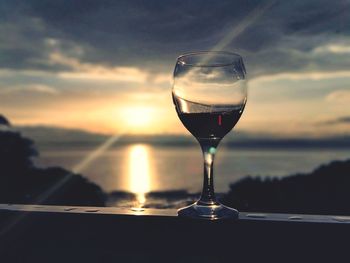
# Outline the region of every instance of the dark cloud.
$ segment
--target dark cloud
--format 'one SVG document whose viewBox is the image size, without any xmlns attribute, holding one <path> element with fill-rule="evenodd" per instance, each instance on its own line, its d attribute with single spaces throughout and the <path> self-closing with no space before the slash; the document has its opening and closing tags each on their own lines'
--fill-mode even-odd
<svg viewBox="0 0 350 263">
<path fill-rule="evenodd" d="M 53 6 L 46 4 L 41 1 L 32 2 L 33 6 L 31 15 L 41 17 L 49 26 L 68 38 L 80 43 L 84 43 L 90 48 L 85 57 L 88 61 L 116 64 L 136 64 L 141 62 L 145 59 L 152 62 L 161 63 L 165 60 L 173 59 L 180 53 L 194 49 L 207 49 L 214 45 L 223 35 L 223 28 L 228 27 L 242 19 L 246 13 L 254 7 L 254 2 L 248 1 L 242 1 L 234 6 L 229 2 L 224 1 L 216 4 L 212 1 L 103 1 L 97 6 L 93 8 L 75 9 L 75 5 L 71 5 L 69 1 L 60 1 Z M 88 6 L 84 1 L 83 6 Z"/>
<path fill-rule="evenodd" d="M 61 65 L 48 63 L 48 58 L 52 49 L 48 45 L 47 40 L 49 37 L 46 26 L 39 18 L 25 17 L 17 17 L 15 16 L 0 23 L 0 68 L 17 69 L 24 69 L 54 71 L 58 71 L 70 68 Z"/>
<path fill-rule="evenodd" d="M 304 1 L 303 4 L 299 5 L 294 11 L 287 15 L 286 20 L 286 28 L 288 33 L 293 33 L 298 32 L 308 34 L 323 33 L 327 32 L 336 33 L 342 33 L 349 34 L 349 25 L 348 27 L 349 18 L 348 14 L 349 8 L 349 2 L 345 1 Z"/>
<path fill-rule="evenodd" d="M 350 116 L 346 116 L 348 117 L 344 117 L 338 118 L 338 120 L 337 121 L 341 123 L 350 123 Z"/>
<path fill-rule="evenodd" d="M 331 120 L 324 121 L 319 123 L 319 125 L 328 125 L 345 124 L 350 124 L 350 116 L 345 116 L 341 117 Z"/>
<path fill-rule="evenodd" d="M 10 22 L 15 27 L 7 33 L 17 32 L 17 38 L 10 41 L 3 35 L 1 41 L 7 44 L 7 48 L 0 47 L 0 52 L 5 59 L 1 63 L 1 67 L 22 68 L 39 68 L 51 70 L 61 70 L 60 66 L 46 63 L 53 48 L 44 41 L 48 38 L 59 39 L 62 46 L 60 48 L 61 52 L 77 57 L 82 61 L 112 65 L 124 65 L 144 67 L 151 67 L 155 70 L 170 70 L 177 55 L 189 51 L 210 49 L 234 28 L 245 17 L 255 8 L 264 4 L 260 1 L 235 0 L 213 1 L 206 0 L 178 1 L 128 1 L 58 0 L 54 1 L 32 0 L 28 1 L 7 0 L 0 8 L 2 15 L 0 27 Z M 324 69 L 324 60 L 330 61 L 331 58 L 316 57 L 309 52 L 317 46 L 349 37 L 350 11 L 349 2 L 340 0 L 332 1 L 303 1 L 275 1 L 261 17 L 233 40 L 226 49 L 242 53 L 246 59 L 248 70 L 254 74 L 264 74 L 264 72 L 297 71 L 316 64 L 315 69 Z M 344 59 L 339 63 L 328 63 L 329 68 L 333 70 L 350 66 L 349 59 Z M 77 45 L 85 51 L 81 54 L 68 52 Z M 22 46 L 16 46 L 19 40 Z"/>
</svg>

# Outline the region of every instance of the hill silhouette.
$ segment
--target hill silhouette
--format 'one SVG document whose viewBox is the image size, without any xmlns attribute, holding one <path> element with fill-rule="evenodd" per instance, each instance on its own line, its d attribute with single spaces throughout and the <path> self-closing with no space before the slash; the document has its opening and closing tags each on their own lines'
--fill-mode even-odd
<svg viewBox="0 0 350 263">
<path fill-rule="evenodd" d="M 38 151 L 36 149 L 33 141 L 24 137 L 18 132 L 12 129 L 8 120 L 4 117 L 0 115 L 0 203 L 38 204 L 55 205 L 70 205 L 93 206 L 104 206 L 105 202 L 105 196 L 100 187 L 90 182 L 80 175 L 75 174 L 60 167 L 38 168 L 33 165 L 32 158 L 38 155 Z"/>
<path fill-rule="evenodd" d="M 260 177 L 248 177 L 230 185 L 230 191 L 222 198 L 222 202 L 227 205 L 234 207 L 241 211 L 252 211 L 282 213 L 326 214 L 350 215 L 350 206 L 347 204 L 350 199 L 350 193 L 349 189 L 350 183 L 350 160 L 344 161 L 335 161 L 317 168 L 312 172 L 308 174 L 298 174 L 282 178 L 276 178 L 270 177 L 263 179 Z"/>
</svg>

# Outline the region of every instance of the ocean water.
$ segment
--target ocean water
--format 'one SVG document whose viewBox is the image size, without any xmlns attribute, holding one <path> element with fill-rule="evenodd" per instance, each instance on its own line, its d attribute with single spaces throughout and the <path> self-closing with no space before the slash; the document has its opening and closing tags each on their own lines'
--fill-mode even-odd
<svg viewBox="0 0 350 263">
<path fill-rule="evenodd" d="M 125 191 L 137 194 L 143 194 L 153 191 L 163 191 L 184 189 L 190 192 L 200 192 L 202 184 L 202 156 L 199 146 L 182 147 L 164 146 L 155 146 L 143 144 L 135 144 L 117 147 L 96 153 L 96 149 L 67 148 L 63 149 L 48 148 L 40 150 L 40 157 L 34 160 L 39 167 L 60 166 L 70 170 L 80 166 L 79 173 L 100 186 L 107 192 L 118 191 Z M 255 176 L 276 176 L 281 177 L 297 173 L 308 173 L 322 164 L 328 163 L 334 160 L 344 160 L 350 158 L 349 150 L 331 149 L 237 149 L 221 147 L 216 155 L 214 172 L 215 188 L 216 192 L 225 192 L 229 190 L 229 185 L 248 175 Z"/>
</svg>

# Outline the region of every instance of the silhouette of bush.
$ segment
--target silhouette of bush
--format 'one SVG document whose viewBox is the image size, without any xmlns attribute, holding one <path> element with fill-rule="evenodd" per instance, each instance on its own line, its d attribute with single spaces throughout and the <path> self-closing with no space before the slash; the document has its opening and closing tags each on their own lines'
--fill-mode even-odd
<svg viewBox="0 0 350 263">
<path fill-rule="evenodd" d="M 236 183 L 231 184 L 229 192 L 222 198 L 222 202 L 227 205 L 234 207 L 242 211 L 255 211 L 264 212 L 287 213 L 322 214 L 337 214 L 350 215 L 350 206 L 347 204 L 350 199 L 350 193 L 349 189 L 350 183 L 350 160 L 345 161 L 335 161 L 327 165 L 323 165 L 316 169 L 311 174 L 297 174 L 279 179 L 275 178 L 269 178 L 263 179 L 259 177 L 254 178 L 250 177 L 245 178 Z"/>
</svg>

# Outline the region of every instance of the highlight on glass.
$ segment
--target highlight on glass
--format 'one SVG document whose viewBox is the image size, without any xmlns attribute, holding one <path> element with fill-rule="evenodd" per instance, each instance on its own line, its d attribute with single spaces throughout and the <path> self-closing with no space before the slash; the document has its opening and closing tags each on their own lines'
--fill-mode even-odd
<svg viewBox="0 0 350 263">
<path fill-rule="evenodd" d="M 218 201 L 215 195 L 214 188 L 214 178 L 213 167 L 215 154 L 218 146 L 223 137 L 232 130 L 242 115 L 247 100 L 246 73 L 242 57 L 235 53 L 220 51 L 204 51 L 202 52 L 189 53 L 178 57 L 175 67 L 172 92 L 173 101 L 179 118 L 188 131 L 197 139 L 201 147 L 203 154 L 204 164 L 203 187 L 201 196 L 198 201 L 191 205 L 178 210 L 178 215 L 188 217 L 209 219 L 238 218 L 238 210 L 225 206 Z"/>
</svg>

